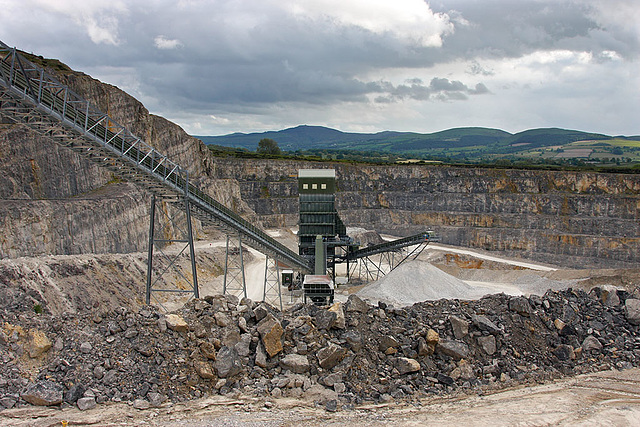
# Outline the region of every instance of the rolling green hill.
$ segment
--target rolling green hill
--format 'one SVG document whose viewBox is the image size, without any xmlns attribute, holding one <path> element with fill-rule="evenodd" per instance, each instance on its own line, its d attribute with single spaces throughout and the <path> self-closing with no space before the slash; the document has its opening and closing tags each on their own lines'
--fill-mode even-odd
<svg viewBox="0 0 640 427">
<path fill-rule="evenodd" d="M 556 128 L 544 128 L 528 130 L 514 134 L 497 129 L 477 127 L 456 128 L 428 134 L 387 131 L 376 133 L 350 133 L 319 126 L 302 125 L 284 130 L 245 134 L 241 133 L 219 136 L 195 136 L 207 144 L 255 151 L 261 138 L 269 138 L 275 140 L 283 151 L 293 153 L 317 154 L 321 152 L 324 157 L 331 153 L 377 153 L 398 158 L 437 159 L 466 162 L 492 162 L 500 159 L 548 162 L 553 159 L 566 163 L 571 159 L 606 164 L 635 163 L 640 161 L 639 136 L 613 136 Z"/>
</svg>

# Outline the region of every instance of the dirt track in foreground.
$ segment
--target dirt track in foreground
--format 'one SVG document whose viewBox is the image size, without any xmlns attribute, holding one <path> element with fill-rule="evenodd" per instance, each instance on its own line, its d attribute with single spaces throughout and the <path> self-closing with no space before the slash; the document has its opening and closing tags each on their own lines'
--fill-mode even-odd
<svg viewBox="0 0 640 427">
<path fill-rule="evenodd" d="M 126 404 L 108 404 L 83 412 L 74 408 L 58 409 L 27 407 L 0 412 L 0 425 L 21 426 L 60 426 L 65 419 L 69 426 L 131 426 L 146 425 L 168 427 L 187 426 L 318 426 L 342 425 L 357 426 L 396 425 L 420 426 L 424 425 L 453 426 L 548 426 L 598 425 L 635 426 L 640 425 L 640 368 L 621 371 L 609 371 L 580 376 L 534 387 L 522 387 L 484 396 L 469 396 L 423 400 L 420 405 L 396 404 L 364 405 L 334 413 L 313 406 L 311 402 L 291 399 L 271 400 L 238 397 L 218 396 L 188 402 L 184 404 L 166 404 L 160 408 L 137 410 Z"/>
</svg>

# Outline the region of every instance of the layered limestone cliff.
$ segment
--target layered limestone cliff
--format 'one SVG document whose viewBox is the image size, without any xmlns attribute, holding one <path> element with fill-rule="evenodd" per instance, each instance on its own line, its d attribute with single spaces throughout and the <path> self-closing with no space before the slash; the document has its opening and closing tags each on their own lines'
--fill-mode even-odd
<svg viewBox="0 0 640 427">
<path fill-rule="evenodd" d="M 120 178 L 88 161 L 77 154 L 38 135 L 21 125 L 5 122 L 0 123 L 0 258 L 26 256 L 113 252 L 125 253 L 146 250 L 148 242 L 150 195 L 131 184 L 122 183 Z M 63 67 L 55 67 L 56 77 L 133 133 L 188 170 L 193 182 L 198 184 L 219 201 L 245 214 L 253 214 L 240 197 L 240 193 L 236 180 L 212 180 L 209 176 L 212 161 L 207 148 L 202 142 L 188 135 L 177 125 L 163 118 L 150 114 L 142 104 L 116 87 L 102 83 L 84 74 L 71 71 Z"/>
<path fill-rule="evenodd" d="M 218 200 L 255 222 L 268 226 L 295 226 L 298 220 L 297 171 L 302 168 L 336 168 L 338 209 L 345 224 L 403 236 L 432 227 L 444 243 L 487 249 L 573 267 L 618 266 L 636 266 L 640 258 L 640 177 L 635 175 L 513 170 L 407 165 L 383 166 L 214 158 L 200 141 L 187 135 L 180 127 L 147 111 L 142 104 L 116 87 L 104 84 L 86 75 L 57 67 L 59 78 L 118 122 L 189 170 L 192 180 Z M 70 151 L 37 135 L 20 125 L 0 123 L 0 258 L 41 255 L 140 251 L 147 249 L 149 195 Z"/>
<path fill-rule="evenodd" d="M 219 177 L 240 177 L 243 196 L 257 213 L 264 216 L 263 221 L 272 226 L 295 225 L 297 221 L 297 198 L 296 175 L 299 168 L 335 168 L 337 175 L 337 196 L 339 213 L 347 226 L 374 228 L 381 232 L 404 235 L 430 228 L 442 237 L 443 243 L 480 248 L 575 267 L 598 266 L 636 266 L 640 258 L 640 175 L 562 171 L 536 171 L 408 165 L 378 166 L 298 162 L 217 159 L 213 171 Z"/>
</svg>

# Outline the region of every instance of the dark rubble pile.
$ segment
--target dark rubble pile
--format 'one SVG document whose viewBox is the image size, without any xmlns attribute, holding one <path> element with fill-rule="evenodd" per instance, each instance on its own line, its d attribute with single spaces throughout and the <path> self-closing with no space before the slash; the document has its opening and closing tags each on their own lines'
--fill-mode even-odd
<svg viewBox="0 0 640 427">
<path fill-rule="evenodd" d="M 475 301 L 445 300 L 419 303 L 409 307 L 371 306 L 352 294 L 346 303 L 325 307 L 298 304 L 283 313 L 266 304 L 228 296 L 216 296 L 190 302 L 180 312 L 164 315 L 147 306 L 134 313 L 123 308 L 104 313 L 85 313 L 58 317 L 4 313 L 0 330 L 0 405 L 6 408 L 28 404 L 47 405 L 74 404 L 84 410 L 106 401 L 128 401 L 140 409 L 212 394 L 239 394 L 272 397 L 301 397 L 325 406 L 330 410 L 369 401 L 385 401 L 459 392 L 475 392 L 606 369 L 624 369 L 640 365 L 640 299 L 625 292 L 595 288 L 588 294 L 581 290 L 549 291 L 544 296 L 514 297 L 498 294 Z"/>
</svg>

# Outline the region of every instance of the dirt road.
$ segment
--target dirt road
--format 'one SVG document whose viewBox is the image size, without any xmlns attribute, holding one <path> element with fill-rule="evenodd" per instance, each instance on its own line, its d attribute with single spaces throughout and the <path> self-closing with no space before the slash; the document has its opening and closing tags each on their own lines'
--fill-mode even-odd
<svg viewBox="0 0 640 427">
<path fill-rule="evenodd" d="M 56 409 L 32 407 L 17 408 L 0 412 L 0 425 L 20 427 L 29 426 L 61 426 L 64 419 L 71 426 L 99 426 L 110 425 L 133 426 L 146 425 L 167 427 L 188 426 L 327 426 L 338 425 L 361 426 L 399 425 L 410 426 L 436 425 L 441 427 L 454 426 L 640 426 L 640 368 L 623 371 L 609 371 L 572 378 L 549 384 L 518 388 L 483 396 L 469 396 L 431 399 L 412 404 L 392 402 L 386 404 L 366 405 L 330 412 L 307 401 L 287 399 L 273 400 L 225 396 L 215 396 L 181 404 L 167 404 L 160 408 L 138 410 L 127 404 L 105 404 L 84 412 L 74 408 Z"/>
</svg>

